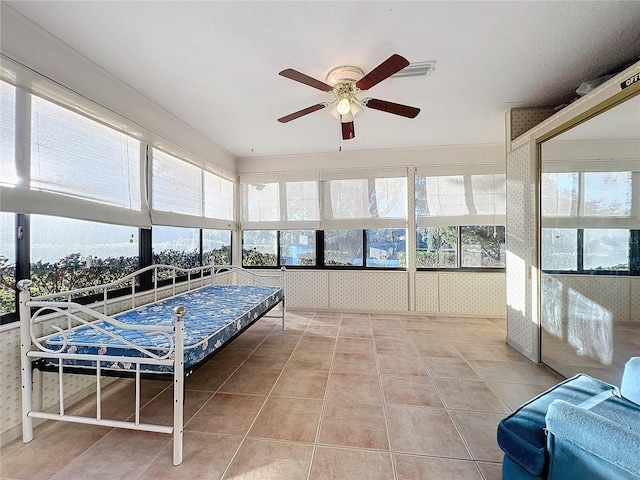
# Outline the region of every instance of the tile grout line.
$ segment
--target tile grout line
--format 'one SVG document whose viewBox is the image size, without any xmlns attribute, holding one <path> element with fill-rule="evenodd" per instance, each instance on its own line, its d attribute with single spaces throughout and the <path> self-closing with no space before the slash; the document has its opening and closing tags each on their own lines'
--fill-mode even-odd
<svg viewBox="0 0 640 480">
<path fill-rule="evenodd" d="M 251 430 L 255 424 L 260 414 L 269 400 L 272 393 L 278 381 L 281 377 L 295 350 L 299 344 L 305 331 L 308 327 L 308 323 L 297 342 L 289 357 L 285 363 L 281 368 L 280 372 L 273 385 L 266 396 L 265 399 L 246 432 L 223 472 L 220 477 L 221 480 L 225 478 L 230 468 L 247 439 Z M 251 352 L 253 353 L 266 339 L 273 332 L 269 332 L 258 346 Z M 249 358 L 250 354 L 246 357 Z M 225 384 L 223 383 L 220 388 Z M 241 365 L 245 362 L 243 361 Z"/>
<path fill-rule="evenodd" d="M 212 392 L 209 397 L 194 413 L 183 425 L 183 436 L 186 431 L 186 427 L 192 419 L 196 417 L 200 411 L 202 411 L 207 404 L 232 375 L 243 365 L 247 358 L 253 354 L 266 339 L 271 332 L 270 330 L 253 350 L 252 350 L 242 362 L 232 370 L 227 379 L 220 384 L 214 391 L 206 390 L 193 390 L 196 391 L 201 391 Z M 146 472 L 150 469 L 153 464 L 159 457 L 163 451 L 172 440 L 174 438 L 171 438 L 168 443 L 163 446 L 158 453 L 145 467 L 140 474 L 136 478 L 142 478 Z M 172 385 L 169 385 L 153 398 L 157 398 L 162 393 L 167 390 L 172 390 Z M 186 385 L 186 377 L 185 380 L 185 396 L 183 403 L 183 408 L 186 401 L 186 391 L 189 390 Z M 145 403 L 145 406 L 149 404 L 152 401 Z M 203 434 L 208 432 L 199 432 Z M 272 329 L 275 329 L 275 324 Z"/>
<path fill-rule="evenodd" d="M 322 425 L 327 399 L 329 383 L 336 352 L 339 335 L 339 331 L 342 319 L 342 315 L 341 313 L 335 339 L 331 361 L 329 367 L 329 372 L 327 378 L 327 384 L 326 384 L 321 408 L 320 415 L 315 438 L 307 478 L 307 480 L 311 480 L 311 475 L 318 445 L 319 445 L 319 441 Z"/>
<path fill-rule="evenodd" d="M 474 458 L 469 447 L 460 430 L 453 419 L 442 394 L 441 393 L 438 387 L 434 377 L 425 362 L 422 355 L 420 355 L 421 362 L 427 371 L 428 375 L 441 402 L 449 419 L 454 427 L 462 442 L 469 455 L 469 460 L 474 460 Z"/>
<path fill-rule="evenodd" d="M 397 476 L 396 465 L 389 427 L 388 412 L 385 394 L 383 386 L 382 375 L 380 371 L 379 359 L 378 356 L 376 339 L 373 333 L 373 325 L 372 327 L 372 335 L 374 346 L 374 355 L 376 366 L 378 381 L 382 399 L 383 414 L 389 449 L 389 456 L 391 464 L 393 479 L 397 480 Z"/>
</svg>

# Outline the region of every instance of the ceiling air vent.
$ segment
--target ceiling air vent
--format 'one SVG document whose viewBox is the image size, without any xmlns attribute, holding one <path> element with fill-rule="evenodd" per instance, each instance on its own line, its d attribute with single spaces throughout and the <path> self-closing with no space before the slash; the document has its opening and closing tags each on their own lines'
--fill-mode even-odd
<svg viewBox="0 0 640 480">
<path fill-rule="evenodd" d="M 414 76 L 426 76 L 431 73 L 435 66 L 436 61 L 429 61 L 427 62 L 420 62 L 412 63 L 403 69 L 399 72 L 391 76 L 391 78 L 416 77 Z"/>
</svg>

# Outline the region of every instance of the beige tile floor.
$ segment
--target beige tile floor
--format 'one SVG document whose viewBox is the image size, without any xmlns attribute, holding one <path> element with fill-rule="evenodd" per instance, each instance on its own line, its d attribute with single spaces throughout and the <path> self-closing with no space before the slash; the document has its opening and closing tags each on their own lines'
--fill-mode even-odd
<svg viewBox="0 0 640 480">
<path fill-rule="evenodd" d="M 173 467 L 171 439 L 168 435 L 48 422 L 38 427 L 35 439 L 27 445 L 17 441 L 4 447 L 0 459 L 1 479 L 192 479 L 415 480 L 420 479 L 499 480 L 502 456 L 495 440 L 497 421 L 517 406 L 559 380 L 550 372 L 533 364 L 506 345 L 504 319 L 430 317 L 309 312 L 289 312 L 287 329 L 283 332 L 275 319 L 262 319 L 186 381 L 184 464 Z M 141 421 L 171 423 L 171 390 L 167 383 L 146 381 L 143 390 Z M 117 380 L 105 390 L 103 413 L 122 420 L 133 414 L 133 386 L 130 380 Z M 89 413 L 96 401 L 90 397 L 72 408 Z"/>
</svg>

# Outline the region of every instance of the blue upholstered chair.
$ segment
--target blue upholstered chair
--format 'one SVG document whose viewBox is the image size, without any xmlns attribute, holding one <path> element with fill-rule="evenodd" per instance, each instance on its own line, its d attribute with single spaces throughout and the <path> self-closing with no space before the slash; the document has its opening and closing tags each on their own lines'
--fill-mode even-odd
<svg viewBox="0 0 640 480">
<path fill-rule="evenodd" d="M 503 480 L 534 480 L 538 479 L 563 480 L 640 480 L 640 357 L 634 357 L 627 362 L 620 389 L 583 374 L 579 374 L 553 387 L 525 404 L 500 422 L 497 432 L 498 444 L 505 453 L 503 461 Z"/>
</svg>

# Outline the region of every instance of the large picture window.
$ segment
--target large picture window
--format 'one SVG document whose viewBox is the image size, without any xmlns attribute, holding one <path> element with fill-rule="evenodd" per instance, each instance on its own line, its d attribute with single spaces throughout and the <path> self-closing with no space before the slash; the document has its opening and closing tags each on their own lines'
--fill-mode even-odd
<svg viewBox="0 0 640 480">
<path fill-rule="evenodd" d="M 506 251 L 505 248 L 505 226 L 460 226 L 461 266 L 465 268 L 504 268 Z"/>
<path fill-rule="evenodd" d="M 425 268 L 505 268 L 505 210 L 506 182 L 504 174 L 498 172 L 500 167 L 487 165 L 466 168 L 469 172 L 446 175 L 434 175 L 427 171 L 419 171 L 415 178 L 416 236 L 416 267 L 420 269 Z"/>
<path fill-rule="evenodd" d="M 371 268 L 374 267 L 383 268 L 406 267 L 406 229 L 367 229 L 365 238 L 367 255 L 366 260 L 366 266 Z"/>
<path fill-rule="evenodd" d="M 444 226 L 440 227 L 418 227 L 416 233 L 416 246 L 417 244 L 416 264 L 417 268 L 456 268 L 458 264 L 458 241 L 457 230 L 455 226 Z"/>
<path fill-rule="evenodd" d="M 285 230 L 280 232 L 280 239 L 279 243 L 280 249 L 280 265 L 291 266 L 289 265 L 312 266 L 316 266 L 316 232 L 312 230 Z"/>
<path fill-rule="evenodd" d="M 31 215 L 30 221 L 31 237 L 31 279 L 33 283 L 32 293 L 36 295 L 41 295 L 111 282 L 138 269 L 138 229 L 134 227 L 118 226 L 72 219 L 39 215 Z"/>
<path fill-rule="evenodd" d="M 587 160 L 579 162 L 561 162 L 553 160 L 545 164 L 546 171 L 542 173 L 541 207 L 542 215 L 541 243 L 542 257 L 542 268 L 545 272 L 632 275 L 638 275 L 640 250 L 635 245 L 640 235 L 638 216 L 640 212 L 639 203 L 634 200 L 639 191 L 635 184 L 640 177 L 637 160 Z"/>
<path fill-rule="evenodd" d="M 153 226 L 152 234 L 153 264 L 171 265 L 183 268 L 192 268 L 200 266 L 200 230 L 193 228 L 172 227 L 164 226 Z"/>
<path fill-rule="evenodd" d="M 342 229 L 340 230 L 328 230 L 324 231 L 324 266 L 363 266 L 363 230 L 350 230 Z"/>
<path fill-rule="evenodd" d="M 277 254 L 278 250 L 277 231 L 273 230 L 257 230 L 253 231 L 244 231 L 242 239 L 242 266 L 277 266 Z"/>
<path fill-rule="evenodd" d="M 202 265 L 209 265 L 213 264 L 218 265 L 229 265 L 232 263 L 231 252 L 231 244 L 232 240 L 231 235 L 231 231 L 227 230 L 218 230 L 202 229 Z"/>
<path fill-rule="evenodd" d="M 10 62 L 26 79 L 37 78 L 29 85 L 38 85 L 37 93 L 0 81 L 0 195 L 0 315 L 3 323 L 16 320 L 16 279 L 30 277 L 33 282 L 32 294 L 39 295 L 108 283 L 153 262 L 192 267 L 208 264 L 231 264 L 232 232 L 235 228 L 235 175 L 218 171 L 206 158 L 195 157 L 175 144 L 164 145 L 184 152 L 185 158 L 174 157 L 140 140 L 149 138 L 150 132 L 84 98 L 51 84 L 45 79 Z M 95 291 L 78 297 L 79 302 L 93 302 Z M 113 296 L 128 293 L 120 290 L 108 293 Z"/>
</svg>

